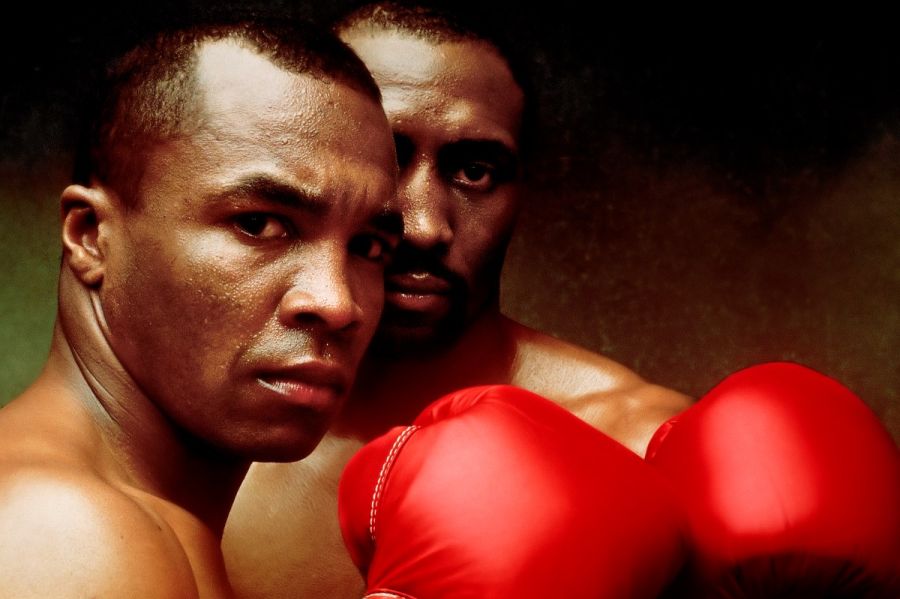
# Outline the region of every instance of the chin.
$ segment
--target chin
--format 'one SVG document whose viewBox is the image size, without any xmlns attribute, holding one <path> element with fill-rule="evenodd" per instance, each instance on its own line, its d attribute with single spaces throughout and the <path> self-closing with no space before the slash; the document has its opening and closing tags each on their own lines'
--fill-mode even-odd
<svg viewBox="0 0 900 599">
<path fill-rule="evenodd" d="M 420 326 L 414 327 L 385 325 L 376 333 L 369 350 L 370 355 L 377 357 L 409 357 L 436 354 L 447 349 L 456 342 L 464 330 L 462 326 L 448 326 L 442 323 L 443 326 Z"/>
<path fill-rule="evenodd" d="M 299 449 L 298 447 L 288 448 L 268 448 L 263 451 L 255 453 L 250 460 L 254 462 L 285 463 L 300 461 L 309 456 L 317 445 L 317 443 L 310 446 L 305 446 Z"/>
<path fill-rule="evenodd" d="M 254 430 L 244 429 L 243 434 L 224 441 L 219 447 L 233 458 L 240 461 L 267 462 L 291 462 L 298 461 L 308 456 L 317 446 L 325 435 L 328 429 L 324 422 L 307 422 L 302 426 L 289 426 L 282 423 L 266 426 L 259 424 Z"/>
</svg>

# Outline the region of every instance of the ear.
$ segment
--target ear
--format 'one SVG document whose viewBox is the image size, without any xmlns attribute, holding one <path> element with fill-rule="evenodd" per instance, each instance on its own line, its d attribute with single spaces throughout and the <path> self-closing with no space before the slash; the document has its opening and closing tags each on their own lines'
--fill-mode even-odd
<svg viewBox="0 0 900 599">
<path fill-rule="evenodd" d="M 107 258 L 109 224 L 115 213 L 116 204 L 106 191 L 100 188 L 77 185 L 69 185 L 61 195 L 62 240 L 64 248 L 64 261 L 84 284 L 97 287 L 103 280 Z"/>
</svg>

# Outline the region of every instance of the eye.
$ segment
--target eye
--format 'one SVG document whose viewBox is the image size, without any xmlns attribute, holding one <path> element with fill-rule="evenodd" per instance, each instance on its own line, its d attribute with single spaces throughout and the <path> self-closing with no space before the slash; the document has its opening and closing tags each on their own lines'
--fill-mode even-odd
<svg viewBox="0 0 900 599">
<path fill-rule="evenodd" d="M 447 182 L 466 192 L 478 194 L 491 194 L 497 187 L 514 180 L 517 176 L 517 160 L 514 150 L 497 141 L 464 139 L 446 145 L 439 149 L 437 157 L 438 168 Z"/>
<path fill-rule="evenodd" d="M 454 180 L 461 184 L 474 189 L 482 191 L 486 191 L 494 187 L 495 182 L 494 179 L 495 167 L 491 164 L 484 162 L 472 162 L 462 166 L 453 175 Z"/>
<path fill-rule="evenodd" d="M 236 228 L 246 235 L 259 239 L 275 239 L 287 237 L 290 233 L 289 228 L 285 222 L 278 216 L 260 212 L 251 212 L 242 214 L 235 216 L 233 220 Z"/>
<path fill-rule="evenodd" d="M 370 234 L 363 234 L 353 237 L 349 244 L 349 249 L 352 254 L 373 262 L 386 263 L 393 253 L 393 247 L 385 240 L 378 236 Z"/>
</svg>

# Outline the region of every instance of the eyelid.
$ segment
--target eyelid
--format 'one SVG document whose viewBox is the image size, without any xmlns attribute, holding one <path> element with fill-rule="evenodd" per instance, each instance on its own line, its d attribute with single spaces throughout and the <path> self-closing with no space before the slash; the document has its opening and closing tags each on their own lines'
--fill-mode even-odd
<svg viewBox="0 0 900 599">
<path fill-rule="evenodd" d="M 497 166 L 489 162 L 483 161 L 471 161 L 453 168 L 452 171 L 448 172 L 448 176 L 457 184 L 474 191 L 487 192 L 492 191 L 503 180 L 497 176 L 498 170 Z M 483 175 L 477 179 L 471 179 L 464 173 L 465 169 L 472 166 L 477 166 L 484 170 Z"/>
<path fill-rule="evenodd" d="M 477 143 L 467 144 L 460 143 L 455 145 L 444 148 L 439 156 L 440 170 L 447 179 L 460 186 L 473 192 L 489 193 L 499 185 L 506 183 L 515 179 L 517 171 L 515 156 L 500 150 L 492 145 L 486 147 L 482 144 Z M 483 180 L 472 181 L 463 175 L 461 171 L 470 166 L 477 166 L 486 170 Z"/>
<path fill-rule="evenodd" d="M 296 227 L 291 219 L 283 215 L 268 211 L 258 210 L 241 212 L 232 216 L 230 220 L 235 228 L 243 235 L 256 240 L 265 241 L 295 237 L 297 233 Z M 283 229 L 279 235 L 269 235 L 255 234 L 247 230 L 242 223 L 242 219 L 249 219 L 255 217 L 266 219 L 265 225 L 266 229 L 272 221 L 276 223 Z"/>
</svg>

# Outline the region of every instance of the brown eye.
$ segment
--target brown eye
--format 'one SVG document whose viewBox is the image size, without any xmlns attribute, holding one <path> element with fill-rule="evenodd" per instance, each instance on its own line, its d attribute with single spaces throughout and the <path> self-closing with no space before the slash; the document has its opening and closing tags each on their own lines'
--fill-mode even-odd
<svg viewBox="0 0 900 599">
<path fill-rule="evenodd" d="M 471 163 L 462 167 L 456 175 L 457 180 L 464 184 L 479 188 L 488 188 L 493 186 L 493 168 L 485 163 Z"/>
<path fill-rule="evenodd" d="M 374 262 L 385 262 L 389 258 L 392 249 L 388 243 L 382 239 L 376 236 L 367 234 L 357 236 L 352 239 L 349 245 L 349 249 L 352 254 Z"/>
<path fill-rule="evenodd" d="M 243 233 L 252 237 L 260 239 L 274 239 L 286 237 L 289 232 L 287 227 L 278 217 L 264 213 L 247 213 L 236 216 L 234 219 L 235 226 Z"/>
<path fill-rule="evenodd" d="M 499 141 L 489 140 L 467 140 L 453 142 L 440 149 L 438 153 L 438 168 L 447 181 L 462 191 L 476 194 L 489 194 L 499 186 L 514 180 L 517 175 L 517 160 L 514 151 Z"/>
</svg>

